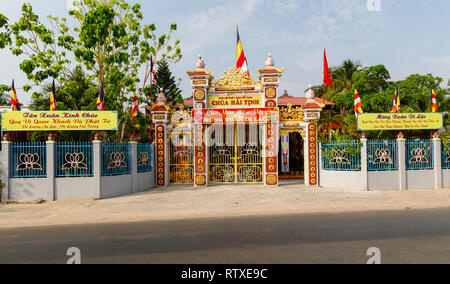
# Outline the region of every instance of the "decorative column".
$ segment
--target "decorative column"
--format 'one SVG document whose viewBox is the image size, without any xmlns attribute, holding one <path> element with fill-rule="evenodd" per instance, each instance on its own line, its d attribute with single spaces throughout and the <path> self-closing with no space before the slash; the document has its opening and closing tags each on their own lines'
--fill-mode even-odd
<svg viewBox="0 0 450 284">
<path fill-rule="evenodd" d="M 168 136 L 167 125 L 169 121 L 169 116 L 170 108 L 166 105 L 167 100 L 164 94 L 161 89 L 161 92 L 158 96 L 157 100 L 157 104 L 151 108 L 152 119 L 155 126 L 156 152 L 156 187 L 164 187 L 168 186 L 169 182 L 169 162 L 168 151 L 169 147 L 168 142 Z"/>
<path fill-rule="evenodd" d="M 278 143 L 279 121 L 278 121 L 272 123 L 270 122 L 259 127 L 264 127 L 264 140 L 263 144 L 265 165 L 264 170 L 264 182 L 266 186 L 278 186 Z M 278 69 L 274 68 L 275 64 L 270 52 L 265 64 L 266 68 L 262 70 L 259 70 L 259 77 L 261 80 L 263 95 L 264 106 L 267 108 L 278 108 L 277 96 L 277 92 L 279 85 L 279 81 L 285 68 Z"/>
<path fill-rule="evenodd" d="M 434 171 L 435 189 L 442 189 L 443 185 L 442 178 L 442 145 L 441 140 L 438 133 L 433 134 L 433 147 L 434 167 Z"/>
<path fill-rule="evenodd" d="M 138 156 L 139 154 L 137 149 L 138 143 L 138 142 L 134 140 L 135 138 L 133 137 L 133 140 L 129 142 L 129 143 L 131 150 L 131 166 L 132 186 L 132 193 L 137 193 L 138 191 Z"/>
<path fill-rule="evenodd" d="M 55 164 L 56 158 L 56 140 L 55 142 L 52 134 L 50 134 L 46 142 L 47 152 L 46 150 L 47 156 L 46 155 L 47 165 L 47 169 L 46 186 L 47 192 L 45 200 L 50 201 L 54 201 L 55 199 L 55 176 L 56 162 Z"/>
<path fill-rule="evenodd" d="M 94 137 L 94 141 L 92 142 L 93 146 L 93 182 L 95 185 L 96 190 L 95 197 L 96 198 L 100 199 L 102 195 L 101 196 L 102 190 L 101 186 L 102 174 L 102 144 L 101 135 L 97 133 L 96 133 Z"/>
<path fill-rule="evenodd" d="M 305 114 L 305 121 L 307 124 L 305 139 L 305 186 L 318 186 L 319 184 L 318 180 L 319 174 L 318 175 L 319 159 L 318 151 L 317 130 L 317 122 L 320 118 L 320 114 L 322 110 L 322 106 L 314 100 L 308 100 L 303 110 Z"/>
<path fill-rule="evenodd" d="M 4 203 L 9 200 L 9 186 L 10 156 L 10 152 L 11 144 L 9 136 L 9 134 L 5 134 L 3 138 L 2 139 L 2 147 L 0 153 L 0 179 L 3 184 L 3 188 L 1 190 L 1 202 Z"/>
<path fill-rule="evenodd" d="M 360 159 L 361 157 L 361 172 L 360 170 L 361 176 L 361 190 L 366 191 L 370 190 L 369 189 L 368 184 L 368 164 L 367 149 L 367 145 L 368 141 L 363 132 L 363 134 L 361 140 L 360 140 L 362 145 L 361 148 Z"/>
<path fill-rule="evenodd" d="M 402 190 L 406 190 L 407 188 L 406 166 L 406 140 L 402 132 L 401 131 L 398 135 L 397 139 L 398 149 L 398 163 L 399 183 L 399 189 Z"/>
<path fill-rule="evenodd" d="M 206 125 L 204 125 L 202 120 L 203 114 L 203 109 L 208 108 L 208 89 L 213 78 L 210 74 L 212 72 L 204 70 L 205 64 L 200 55 L 196 67 L 196 71 L 188 72 L 187 73 L 190 78 L 193 91 L 193 108 L 194 138 L 194 183 L 196 187 L 208 186 L 208 167 L 206 139 L 205 135 L 206 131 Z"/>
</svg>

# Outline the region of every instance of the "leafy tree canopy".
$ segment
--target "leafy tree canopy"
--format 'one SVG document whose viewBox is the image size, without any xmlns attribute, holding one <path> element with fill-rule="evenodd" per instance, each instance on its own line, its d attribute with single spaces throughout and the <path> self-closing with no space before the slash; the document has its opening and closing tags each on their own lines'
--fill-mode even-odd
<svg viewBox="0 0 450 284">
<path fill-rule="evenodd" d="M 76 20 L 76 26 L 69 26 L 66 18 L 48 16 L 51 26 L 45 26 L 33 11 L 31 4 L 25 3 L 22 7 L 22 14 L 18 22 L 10 22 L 4 15 L 0 14 L 0 48 L 9 47 L 12 54 L 23 58 L 19 68 L 27 75 L 30 84 L 24 85 L 24 91 L 29 91 L 32 86 L 40 86 L 41 90 L 33 93 L 33 105 L 40 109 L 44 107 L 43 101 L 48 94 L 44 85 L 55 78 L 60 93 L 64 98 L 60 100 L 61 109 L 81 110 L 87 108 L 94 110 L 100 82 L 104 82 L 106 109 L 118 111 L 121 127 L 116 135 L 123 139 L 130 110 L 131 94 L 137 92 L 140 97 L 149 83 L 151 58 L 156 62 L 163 60 L 177 62 L 182 58 L 179 40 L 172 40 L 172 35 L 177 29 L 177 24 L 172 24 L 167 33 L 158 35 L 155 24 L 145 24 L 140 4 L 131 5 L 129 0 L 80 0 L 75 2 L 75 9 L 69 12 L 69 16 Z M 80 97 L 76 85 L 82 81 L 84 85 L 79 88 L 92 95 Z"/>
<path fill-rule="evenodd" d="M 385 113 L 391 111 L 397 85 L 398 87 L 402 106 L 401 113 L 416 112 L 430 112 L 431 104 L 431 89 L 435 89 L 438 105 L 438 109 L 443 112 L 450 110 L 450 89 L 442 88 L 443 83 L 443 79 L 429 74 L 424 75 L 416 74 L 411 75 L 404 80 L 396 81 L 390 81 L 391 77 L 389 72 L 384 65 L 379 65 L 362 68 L 358 63 L 348 60 L 340 66 L 331 68 L 334 87 L 333 89 L 327 87 L 324 97 L 337 105 L 332 110 L 325 114 L 319 123 L 319 129 L 322 129 L 323 136 L 329 136 L 328 126 L 332 123 L 343 126 L 342 133 L 349 139 L 356 138 L 356 118 L 354 112 L 354 89 L 357 89 L 362 101 L 365 112 L 376 113 Z M 394 131 L 380 131 L 367 133 L 371 137 L 388 137 L 392 138 L 396 135 Z M 322 94 L 322 86 L 316 86 L 312 89 L 318 94 Z M 418 136 L 424 136 L 430 134 L 423 131 L 418 131 L 413 133 Z M 449 125 L 450 121 L 447 117 L 445 123 Z"/>
</svg>

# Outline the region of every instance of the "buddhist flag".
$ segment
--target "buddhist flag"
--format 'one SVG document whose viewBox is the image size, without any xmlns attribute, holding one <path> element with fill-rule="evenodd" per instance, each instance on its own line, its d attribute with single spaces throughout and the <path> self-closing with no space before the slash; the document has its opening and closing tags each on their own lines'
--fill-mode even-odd
<svg viewBox="0 0 450 284">
<path fill-rule="evenodd" d="M 138 98 L 136 94 L 137 93 L 134 93 L 132 101 L 132 119 L 133 119 L 139 115 L 139 109 Z"/>
<path fill-rule="evenodd" d="M 326 53 L 326 49 L 324 49 L 324 78 L 323 83 L 324 85 L 328 85 L 329 87 L 333 88 L 333 84 L 331 78 L 331 76 L 329 70 Z"/>
<path fill-rule="evenodd" d="M 104 96 L 104 89 L 103 82 L 102 82 L 100 90 L 100 93 L 97 101 L 96 106 L 99 111 L 104 111 L 106 110 Z"/>
<path fill-rule="evenodd" d="M 56 96 L 55 85 L 55 81 L 53 80 L 52 90 L 50 96 L 50 111 L 57 111 L 56 101 L 55 96 Z"/>
<path fill-rule="evenodd" d="M 398 90 L 398 85 L 396 88 L 396 91 L 395 95 L 392 109 L 391 113 L 397 113 L 399 112 L 401 108 L 401 104 Z"/>
<path fill-rule="evenodd" d="M 356 88 L 355 89 L 354 106 L 355 111 L 355 115 L 364 113 L 363 106 L 362 107 L 362 102 Z"/>
<path fill-rule="evenodd" d="M 431 112 L 433 113 L 437 113 L 438 111 L 437 103 L 436 99 L 436 95 L 434 89 L 432 89 L 431 94 Z"/>
<path fill-rule="evenodd" d="M 250 76 L 247 59 L 246 59 L 242 45 L 242 42 L 241 42 L 239 33 L 237 28 L 237 62 L 236 66 L 239 70 L 240 67 L 241 72 L 246 73 L 250 78 Z"/>
<path fill-rule="evenodd" d="M 11 99 L 12 111 L 21 111 L 21 107 L 19 101 L 17 97 L 17 95 L 14 84 L 14 80 L 12 81 L 11 94 Z"/>
<path fill-rule="evenodd" d="M 157 74 L 155 68 L 154 70 L 154 65 L 153 56 L 151 56 L 151 72 L 150 70 L 152 78 L 151 79 L 151 84 L 153 84 L 154 82 L 152 81 L 157 79 Z M 155 84 L 156 86 L 156 83 Z"/>
</svg>

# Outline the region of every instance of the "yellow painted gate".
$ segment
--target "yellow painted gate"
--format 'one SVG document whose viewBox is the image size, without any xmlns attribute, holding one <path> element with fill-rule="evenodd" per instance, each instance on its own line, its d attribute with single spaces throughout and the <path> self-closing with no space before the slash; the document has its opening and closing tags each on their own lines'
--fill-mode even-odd
<svg viewBox="0 0 450 284">
<path fill-rule="evenodd" d="M 248 124 L 240 132 L 237 127 L 244 127 L 234 125 L 234 133 L 229 131 L 226 135 L 234 134 L 232 138 L 226 136 L 223 143 L 214 143 L 209 148 L 209 171 L 210 183 L 214 184 L 227 183 L 263 183 L 263 174 L 264 170 L 263 165 L 262 146 L 259 141 L 258 136 L 258 132 L 251 134 Z M 254 139 L 249 139 L 251 135 Z"/>
<path fill-rule="evenodd" d="M 179 184 L 189 184 L 193 183 L 194 177 L 194 164 L 193 157 L 194 152 L 192 142 L 192 134 L 186 135 L 186 133 L 176 132 L 171 132 L 169 135 L 169 173 L 170 183 Z"/>
</svg>

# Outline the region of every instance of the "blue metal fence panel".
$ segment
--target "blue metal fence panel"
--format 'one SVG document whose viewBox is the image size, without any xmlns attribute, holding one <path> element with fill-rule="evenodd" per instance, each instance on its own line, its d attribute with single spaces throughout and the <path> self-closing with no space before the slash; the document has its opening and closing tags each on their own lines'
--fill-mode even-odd
<svg viewBox="0 0 450 284">
<path fill-rule="evenodd" d="M 343 171 L 357 171 L 361 170 L 360 151 L 360 146 L 358 141 L 339 141 L 341 142 L 322 143 L 322 160 L 324 170 Z"/>
<path fill-rule="evenodd" d="M 433 146 L 432 141 L 428 140 L 416 140 L 406 140 L 406 170 L 430 170 L 434 168 L 433 159 Z"/>
<path fill-rule="evenodd" d="M 398 148 L 397 141 L 393 140 L 369 140 L 367 144 L 368 171 L 387 171 L 398 170 Z"/>
<path fill-rule="evenodd" d="M 113 143 L 106 143 L 102 145 L 102 176 L 109 176 L 131 174 L 131 162 L 130 164 L 131 156 L 131 146 L 127 143 L 123 144 Z"/>
<path fill-rule="evenodd" d="M 442 142 L 442 149 L 441 147 L 442 155 L 442 168 L 445 169 L 450 169 L 450 143 L 448 144 L 444 144 L 446 143 Z"/>
<path fill-rule="evenodd" d="M 93 148 L 91 142 L 65 142 L 61 143 L 58 143 L 56 149 L 56 177 L 89 177 L 93 176 Z"/>
<path fill-rule="evenodd" d="M 22 143 L 12 143 L 10 150 L 10 178 L 45 178 L 47 175 L 47 148 L 45 143 L 37 143 L 26 142 Z"/>
<path fill-rule="evenodd" d="M 138 173 L 151 172 L 153 169 L 152 163 L 153 159 L 153 148 L 152 144 L 147 144 L 139 143 L 137 147 L 138 157 L 137 161 L 138 163 Z"/>
</svg>

